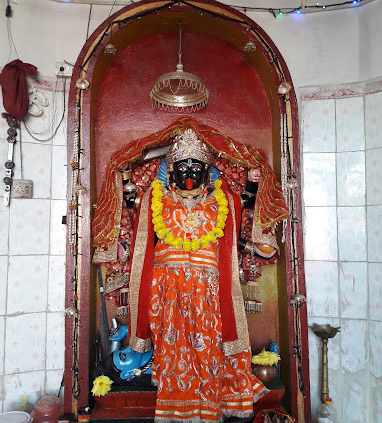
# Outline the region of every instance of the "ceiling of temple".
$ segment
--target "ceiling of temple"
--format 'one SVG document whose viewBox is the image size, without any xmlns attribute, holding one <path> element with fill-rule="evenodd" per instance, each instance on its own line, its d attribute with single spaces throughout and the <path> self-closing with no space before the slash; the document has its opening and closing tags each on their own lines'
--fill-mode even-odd
<svg viewBox="0 0 382 423">
<path fill-rule="evenodd" d="M 232 6 L 242 11 L 251 11 L 271 13 L 276 14 L 280 12 L 289 13 L 299 10 L 303 13 L 318 12 L 326 12 L 333 10 L 347 8 L 359 7 L 365 4 L 376 0 L 265 0 L 221 0 L 222 3 Z M 65 3 L 75 3 L 99 5 L 122 6 L 138 2 L 133 0 L 51 0 L 53 1 Z"/>
</svg>

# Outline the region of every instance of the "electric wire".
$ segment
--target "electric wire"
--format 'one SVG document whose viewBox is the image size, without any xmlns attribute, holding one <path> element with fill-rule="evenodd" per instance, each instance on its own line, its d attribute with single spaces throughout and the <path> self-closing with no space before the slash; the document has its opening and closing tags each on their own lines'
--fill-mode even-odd
<svg viewBox="0 0 382 423">
<path fill-rule="evenodd" d="M 86 40 L 88 40 L 89 34 L 90 21 L 91 21 L 92 10 L 93 4 L 90 4 L 89 13 L 87 27 Z"/>
<path fill-rule="evenodd" d="M 23 122 L 24 126 L 29 135 L 35 140 L 39 142 L 48 142 L 52 140 L 56 135 L 58 131 L 59 128 L 64 120 L 65 115 L 66 111 L 66 80 L 64 77 L 63 90 L 63 110 L 62 115 L 55 129 L 53 129 L 55 120 L 55 110 L 54 108 L 54 113 L 52 117 L 52 121 L 49 125 L 48 129 L 46 129 L 43 131 L 39 133 L 33 130 L 28 124 L 24 117 Z M 43 135 L 50 131 L 51 130 L 53 130 L 53 132 L 52 135 L 44 139 L 38 138 L 34 135 Z"/>
<path fill-rule="evenodd" d="M 11 27 L 11 21 L 10 23 L 11 16 L 7 16 L 7 31 L 9 46 L 9 53 L 7 61 L 8 64 L 11 57 L 12 51 L 12 46 L 17 57 L 18 60 L 19 58 L 19 57 L 16 46 L 13 39 Z M 7 8 L 10 8 L 9 1 L 9 0 L 7 2 Z"/>
</svg>

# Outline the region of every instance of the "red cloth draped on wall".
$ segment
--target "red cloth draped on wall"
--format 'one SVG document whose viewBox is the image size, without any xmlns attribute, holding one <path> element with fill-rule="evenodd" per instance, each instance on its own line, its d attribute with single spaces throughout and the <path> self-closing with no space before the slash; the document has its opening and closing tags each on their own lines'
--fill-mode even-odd
<svg viewBox="0 0 382 423">
<path fill-rule="evenodd" d="M 28 114 L 28 102 L 29 104 L 28 87 L 26 77 L 28 75 L 36 75 L 37 69 L 35 66 L 18 60 L 14 60 L 6 65 L 0 75 L 0 83 L 2 87 L 3 103 L 4 107 L 8 114 L 15 118 L 22 119 Z"/>
</svg>

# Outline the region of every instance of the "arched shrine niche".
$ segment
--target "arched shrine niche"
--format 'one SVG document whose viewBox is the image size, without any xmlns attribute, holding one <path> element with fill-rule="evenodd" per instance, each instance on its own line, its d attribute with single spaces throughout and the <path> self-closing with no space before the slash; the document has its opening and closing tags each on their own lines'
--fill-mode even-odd
<svg viewBox="0 0 382 423">
<path fill-rule="evenodd" d="M 296 98 L 293 89 L 286 95 L 277 94 L 277 89 L 282 81 L 291 82 L 287 68 L 275 46 L 257 25 L 239 12 L 212 1 L 198 2 L 196 8 L 187 4 L 144 1 L 121 10 L 98 28 L 82 49 L 73 73 L 69 110 L 68 140 L 75 139 L 78 155 L 69 140 L 69 182 L 74 178 L 87 190 L 70 191 L 68 216 L 78 214 L 78 227 L 72 225 L 68 245 L 67 278 L 73 282 L 67 289 L 67 305 L 76 304 L 79 311 L 77 318 L 68 317 L 66 327 L 66 345 L 74 347 L 66 349 L 65 385 L 74 387 L 65 391 L 65 407 L 67 411 L 80 409 L 89 403 L 94 357 L 93 340 L 100 327 L 100 311 L 102 306 L 99 294 L 96 268 L 91 262 L 93 253 L 90 226 L 111 156 L 133 141 L 163 130 L 185 114 L 152 109 L 149 97 L 150 90 L 155 80 L 164 73 L 176 70 L 178 39 L 178 21 L 182 22 L 183 31 L 182 46 L 184 71 L 197 74 L 207 86 L 210 95 L 207 107 L 189 116 L 239 142 L 259 148 L 266 154 L 269 166 L 273 169 L 279 182 L 282 174 L 289 179 L 289 187 L 284 186 L 289 205 L 292 198 L 295 219 L 300 217 L 298 134 Z M 253 353 L 258 353 L 273 340 L 279 344 L 281 359 L 281 377 L 286 387 L 284 402 L 288 411 L 301 422 L 310 420 L 306 312 L 289 302 L 295 293 L 305 293 L 302 266 L 294 266 L 295 261 L 303 262 L 301 227 L 295 226 L 291 232 L 290 221 L 284 229 L 285 244 L 282 243 L 282 227 L 276 232 L 281 254 L 278 263 L 262 267 L 260 285 L 263 313 L 246 313 Z M 106 301 L 108 319 L 117 315 L 116 300 Z M 75 85 L 78 77 L 84 78 L 90 82 L 89 90 L 78 90 Z M 247 53 L 242 50 L 248 40 L 254 41 L 257 48 L 255 52 Z M 104 53 L 103 46 L 108 43 L 114 44 L 117 50 L 116 55 Z M 289 155 L 289 170 L 281 167 Z"/>
</svg>

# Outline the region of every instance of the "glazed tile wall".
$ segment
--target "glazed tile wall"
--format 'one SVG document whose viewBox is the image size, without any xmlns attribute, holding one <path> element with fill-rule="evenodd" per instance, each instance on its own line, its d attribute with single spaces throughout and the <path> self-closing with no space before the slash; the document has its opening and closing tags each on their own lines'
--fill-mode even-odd
<svg viewBox="0 0 382 423">
<path fill-rule="evenodd" d="M 341 326 L 341 332 L 329 342 L 329 387 L 338 415 L 338 421 L 344 423 L 382 423 L 382 187 L 382 84 L 374 83 L 359 84 L 364 91 L 363 95 L 359 94 L 362 90 L 347 91 L 345 87 L 337 92 L 320 87 L 316 91 L 314 96 L 301 94 L 300 106 L 302 134 L 305 263 L 308 315 L 309 324 L 329 323 L 333 326 Z M 313 332 L 309 331 L 311 385 L 313 422 L 317 421 L 317 409 L 320 402 L 320 361 L 321 343 Z"/>
<path fill-rule="evenodd" d="M 66 214 L 66 145 L 65 128 L 62 124 L 53 139 L 44 142 L 38 141 L 28 134 L 22 125 L 21 130 L 22 172 L 21 176 L 20 143 L 16 144 L 14 157 L 15 165 L 15 178 L 31 179 L 33 183 L 33 199 L 11 199 L 10 208 L 3 205 L 3 191 L 0 192 L 0 392 L 0 413 L 17 409 L 21 395 L 27 395 L 30 406 L 44 394 L 57 394 L 62 380 L 64 364 L 64 313 L 65 261 L 65 244 L 66 228 L 61 222 L 62 216 Z M 31 129 L 41 134 L 34 134 L 35 138 L 45 139 L 52 136 L 52 120 L 55 127 L 63 111 L 63 102 L 62 79 L 55 87 L 55 79 L 47 79 L 39 84 L 39 89 L 47 96 L 49 103 L 42 116 L 27 119 Z M 0 173 L 4 174 L 4 164 L 9 146 L 5 140 L 7 128 L 4 119 L 0 119 Z"/>
</svg>

